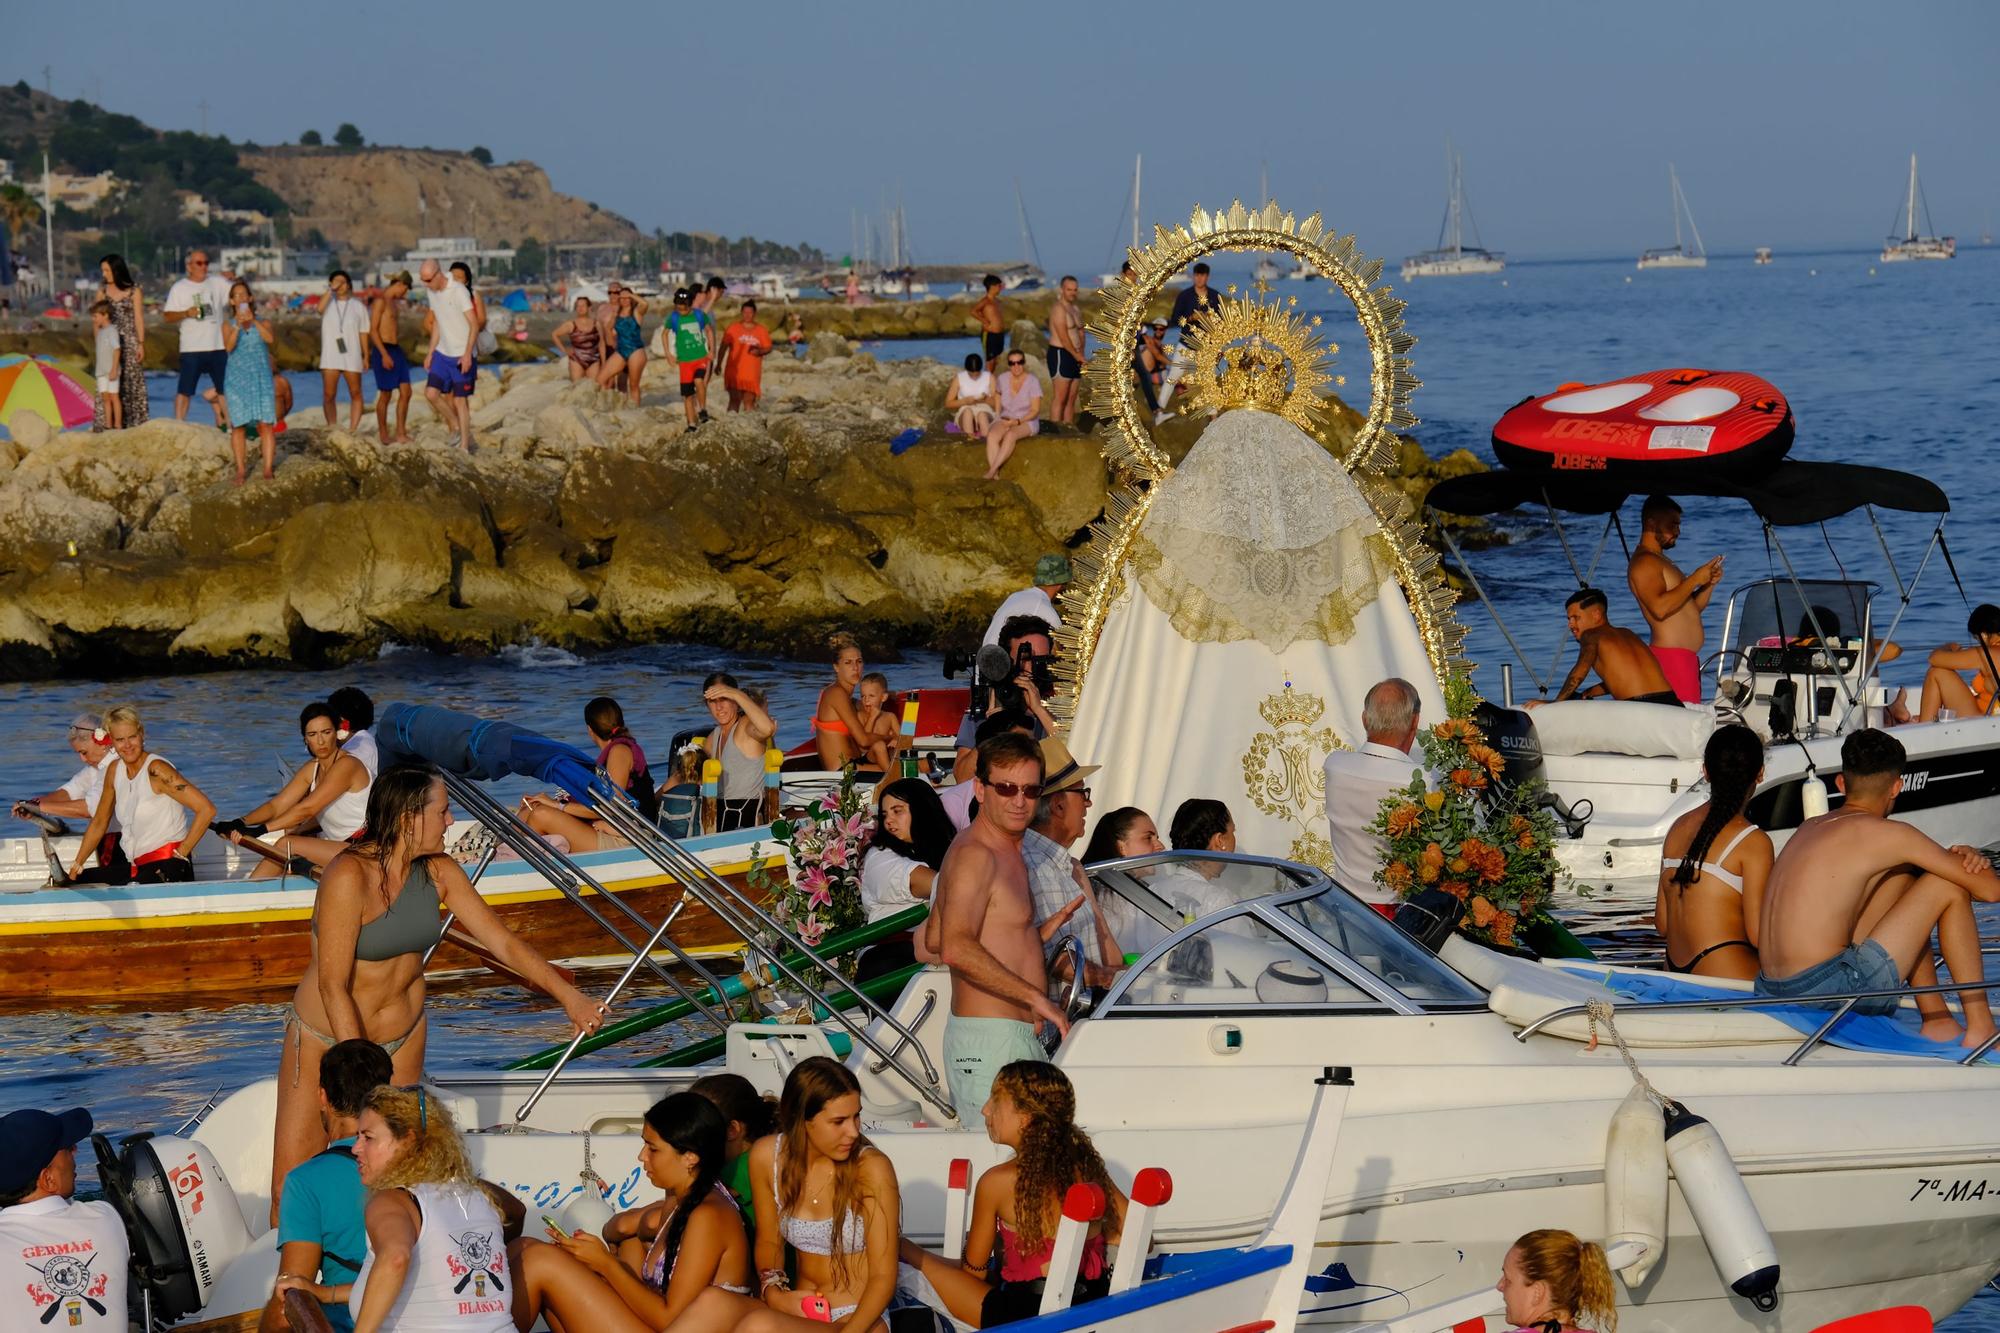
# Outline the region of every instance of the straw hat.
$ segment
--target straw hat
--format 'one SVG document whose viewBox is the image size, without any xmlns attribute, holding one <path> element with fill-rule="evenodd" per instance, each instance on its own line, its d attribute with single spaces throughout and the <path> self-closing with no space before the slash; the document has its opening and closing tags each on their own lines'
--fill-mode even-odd
<svg viewBox="0 0 2000 1333">
<path fill-rule="evenodd" d="M 1079 765 L 1063 740 L 1055 736 L 1049 736 L 1040 741 L 1040 749 L 1044 764 L 1043 797 L 1079 788 L 1088 777 L 1101 769 L 1099 765 Z"/>
</svg>

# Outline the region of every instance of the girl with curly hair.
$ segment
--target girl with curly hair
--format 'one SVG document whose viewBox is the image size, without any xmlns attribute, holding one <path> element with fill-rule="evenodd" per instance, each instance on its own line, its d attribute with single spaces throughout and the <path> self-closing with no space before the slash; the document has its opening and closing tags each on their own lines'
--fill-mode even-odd
<svg viewBox="0 0 2000 1333">
<path fill-rule="evenodd" d="M 922 1271 L 956 1321 L 987 1329 L 1037 1315 L 1065 1194 L 1074 1184 L 1091 1183 L 1105 1191 L 1107 1215 L 1088 1238 L 1073 1297 L 1076 1303 L 1106 1295 L 1110 1281 L 1106 1247 L 1120 1239 L 1127 1203 L 1090 1139 L 1075 1123 L 1075 1095 L 1069 1080 L 1055 1065 L 1021 1060 L 1004 1066 L 995 1079 L 984 1112 L 989 1139 L 1014 1150 L 1014 1158 L 983 1173 L 975 1187 L 969 1231 L 960 1265 L 902 1241 L 902 1261 Z M 1000 1250 L 1000 1284 L 995 1286 L 986 1279 L 997 1239 Z"/>
<path fill-rule="evenodd" d="M 1503 1297 L 1506 1322 L 1519 1333 L 1588 1333 L 1578 1321 L 1589 1320 L 1589 1329 L 1599 1333 L 1616 1333 L 1615 1295 L 1605 1254 L 1597 1243 L 1582 1240 L 1566 1230 L 1542 1229 L 1522 1235 L 1504 1257 L 1502 1275 L 1495 1288 Z"/>
</svg>

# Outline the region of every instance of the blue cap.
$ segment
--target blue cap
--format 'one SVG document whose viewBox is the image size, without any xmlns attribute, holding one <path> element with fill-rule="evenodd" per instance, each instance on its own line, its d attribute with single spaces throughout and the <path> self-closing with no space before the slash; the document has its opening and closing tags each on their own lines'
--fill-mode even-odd
<svg viewBox="0 0 2000 1333">
<path fill-rule="evenodd" d="M 0 1193 L 16 1193 L 29 1187 L 62 1149 L 73 1147 L 89 1135 L 94 1124 L 90 1113 L 83 1108 L 72 1108 L 58 1113 L 34 1109 L 17 1110 L 0 1118 Z"/>
</svg>

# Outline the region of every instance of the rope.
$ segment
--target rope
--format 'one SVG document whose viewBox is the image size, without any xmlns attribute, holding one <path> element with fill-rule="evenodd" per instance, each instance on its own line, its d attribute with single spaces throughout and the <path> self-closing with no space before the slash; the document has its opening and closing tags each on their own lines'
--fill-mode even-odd
<svg viewBox="0 0 2000 1333">
<path fill-rule="evenodd" d="M 1598 1029 L 1600 1022 L 1618 1050 L 1635 1083 L 1653 1102 L 1664 1110 L 1675 1104 L 1652 1086 L 1639 1067 L 1637 1061 L 1616 1025 L 1613 1017 L 1615 1006 L 1611 1000 L 1594 998 L 1586 1001 L 1586 1012 L 1589 1034 L 1588 1050 L 1595 1050 L 1599 1043 Z"/>
</svg>

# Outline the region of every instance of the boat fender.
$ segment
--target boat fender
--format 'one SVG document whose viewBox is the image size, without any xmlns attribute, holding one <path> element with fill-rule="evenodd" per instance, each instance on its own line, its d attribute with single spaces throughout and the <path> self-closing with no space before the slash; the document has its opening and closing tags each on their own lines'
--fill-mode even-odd
<svg viewBox="0 0 2000 1333">
<path fill-rule="evenodd" d="M 1827 814 L 1829 810 L 1829 800 L 1826 785 L 1818 776 L 1816 772 L 1811 772 L 1801 784 L 1801 805 L 1803 818 L 1812 818 Z"/>
<path fill-rule="evenodd" d="M 561 1209 L 560 1217 L 566 1233 L 573 1235 L 579 1230 L 589 1235 L 600 1235 L 604 1226 L 613 1216 L 615 1211 L 605 1198 L 601 1187 L 593 1177 L 586 1179 L 580 1192 Z"/>
<path fill-rule="evenodd" d="M 1666 1154 L 1674 1175 L 1719 1274 L 1736 1294 L 1750 1300 L 1762 1312 L 1776 1308 L 1780 1268 L 1774 1244 L 1721 1137 L 1712 1124 L 1682 1106 L 1670 1103 L 1664 1126 Z"/>
<path fill-rule="evenodd" d="M 208 1149 L 200 1142 L 175 1136 L 140 1133 L 125 1138 L 115 1152 L 103 1135 L 92 1136 L 106 1193 L 124 1221 L 132 1247 L 134 1277 L 152 1292 L 154 1317 L 169 1323 L 205 1308 L 230 1264 L 250 1249 L 252 1240 L 230 1182 Z"/>
<path fill-rule="evenodd" d="M 1642 1245 L 1645 1251 L 1635 1262 L 1618 1271 L 1629 1289 L 1642 1285 L 1665 1252 L 1668 1207 L 1668 1178 L 1664 1120 L 1657 1104 L 1643 1087 L 1633 1086 L 1611 1117 L 1607 1138 L 1605 1174 L 1605 1249 L 1610 1250 L 1623 1241 Z"/>
</svg>

